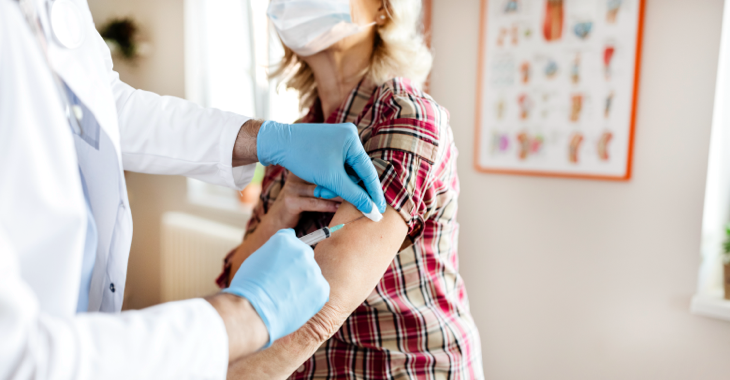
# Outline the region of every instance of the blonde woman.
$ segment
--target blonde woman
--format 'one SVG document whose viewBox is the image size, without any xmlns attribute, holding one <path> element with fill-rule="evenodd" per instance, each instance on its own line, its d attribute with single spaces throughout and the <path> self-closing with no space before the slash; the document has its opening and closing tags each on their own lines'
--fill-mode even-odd
<svg viewBox="0 0 730 380">
<path fill-rule="evenodd" d="M 228 374 L 230 378 L 277 379 L 479 379 L 483 378 L 479 337 L 471 316 L 464 284 L 458 273 L 457 241 L 458 227 L 456 220 L 459 185 L 456 169 L 456 150 L 448 123 L 449 113 L 420 89 L 431 68 L 431 56 L 419 31 L 421 8 L 420 0 L 339 0 L 319 1 L 273 0 L 268 13 L 287 49 L 279 74 L 287 75 L 286 84 L 300 92 L 302 106 L 310 110 L 300 123 L 353 123 L 378 173 L 388 206 L 380 223 L 369 220 L 348 202 L 327 198 L 333 195 L 297 178 L 280 166 L 267 166 L 262 193 L 242 245 L 227 258 L 222 283 L 259 246 L 280 228 L 294 228 L 299 237 L 327 225 L 349 224 L 316 247 L 314 255 L 331 287 L 330 299 L 321 312 L 298 331 L 278 341 L 268 348 L 233 365 Z"/>
</svg>

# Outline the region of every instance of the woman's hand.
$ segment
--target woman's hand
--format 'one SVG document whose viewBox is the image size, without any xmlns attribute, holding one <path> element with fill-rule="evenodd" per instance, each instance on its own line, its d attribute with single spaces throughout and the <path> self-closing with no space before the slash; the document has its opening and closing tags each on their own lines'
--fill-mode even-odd
<svg viewBox="0 0 730 380">
<path fill-rule="evenodd" d="M 299 178 L 293 174 L 289 172 L 284 186 L 271 208 L 263 218 L 261 224 L 265 223 L 276 231 L 283 229 L 296 227 L 303 212 L 315 212 L 332 213 L 336 212 L 342 201 L 341 197 L 328 200 L 314 197 L 315 185 L 307 182 Z"/>
<path fill-rule="evenodd" d="M 273 236 L 278 230 L 296 227 L 303 212 L 336 212 L 342 201 L 341 197 L 328 200 L 314 197 L 314 189 L 317 187 L 289 173 L 284 185 L 271 208 L 264 216 L 255 231 L 236 249 L 236 253 L 230 258 L 231 268 L 227 283 L 229 283 L 242 263 L 254 252 Z"/>
</svg>

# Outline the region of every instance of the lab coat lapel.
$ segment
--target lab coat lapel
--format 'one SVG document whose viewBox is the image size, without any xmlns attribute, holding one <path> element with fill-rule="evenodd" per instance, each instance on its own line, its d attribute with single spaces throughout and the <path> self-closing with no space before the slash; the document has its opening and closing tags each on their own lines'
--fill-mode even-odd
<svg viewBox="0 0 730 380">
<path fill-rule="evenodd" d="M 122 170 L 121 161 L 122 163 L 116 104 L 111 92 L 109 73 L 105 57 L 109 55 L 107 46 L 96 30 L 86 1 L 80 0 L 73 0 L 81 11 L 84 22 L 85 36 L 81 46 L 71 49 L 60 46 L 50 32 L 48 48 L 48 54 L 53 68 L 64 81 L 94 114 L 101 127 L 108 135 L 116 152 L 119 169 Z M 43 25 L 49 25 L 47 20 L 48 16 L 45 5 L 46 1 L 40 1 L 38 6 Z"/>
<path fill-rule="evenodd" d="M 77 136 L 77 159 L 87 181 L 92 209 L 96 220 L 99 237 L 96 259 L 92 275 L 89 297 L 89 311 L 115 312 L 121 310 L 132 231 L 132 223 L 123 173 L 118 115 L 111 87 L 111 56 L 105 43 L 96 30 L 86 0 L 72 0 L 81 10 L 85 32 L 83 43 L 77 48 L 69 49 L 58 44 L 51 29 L 46 29 L 48 40 L 48 55 L 52 67 L 85 108 L 86 118 L 85 125 L 92 119 L 99 129 L 98 138 L 99 150 L 95 149 Z M 36 0 L 43 26 L 50 26 L 45 0 Z"/>
</svg>

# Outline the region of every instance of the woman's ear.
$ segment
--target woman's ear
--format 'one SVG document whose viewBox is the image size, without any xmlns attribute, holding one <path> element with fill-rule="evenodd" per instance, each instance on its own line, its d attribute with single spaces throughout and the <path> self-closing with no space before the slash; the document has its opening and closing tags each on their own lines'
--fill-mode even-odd
<svg viewBox="0 0 730 380">
<path fill-rule="evenodd" d="M 387 21 L 389 16 L 386 8 L 384 2 L 383 2 L 375 15 L 375 19 L 374 21 L 377 25 L 378 26 L 383 26 Z"/>
</svg>

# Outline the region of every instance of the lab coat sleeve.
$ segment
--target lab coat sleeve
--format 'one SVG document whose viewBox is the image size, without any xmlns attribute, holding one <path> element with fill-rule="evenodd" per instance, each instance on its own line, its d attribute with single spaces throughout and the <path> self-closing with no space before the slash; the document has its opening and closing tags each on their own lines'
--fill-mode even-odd
<svg viewBox="0 0 730 380">
<path fill-rule="evenodd" d="M 17 255 L 0 226 L 0 338 L 0 379 L 182 379 L 225 379 L 228 362 L 228 339 L 222 319 L 209 303 L 201 299 L 169 303 L 139 311 L 129 311 L 116 315 L 97 313 L 82 314 L 64 318 L 50 316 L 41 311 L 35 294 L 22 278 Z"/>
<path fill-rule="evenodd" d="M 106 64 L 109 70 L 112 91 L 115 98 L 118 114 L 123 165 L 126 170 L 155 174 L 165 174 L 182 175 L 198 179 L 206 182 L 238 189 L 242 189 L 253 177 L 255 164 L 232 168 L 232 157 L 233 147 L 240 128 L 249 118 L 233 113 L 210 108 L 203 108 L 191 102 L 171 96 L 162 96 L 149 92 L 135 89 L 120 80 L 118 74 L 114 71 L 109 49 L 98 34 L 95 37 L 101 44 L 100 49 L 104 52 Z"/>
</svg>

